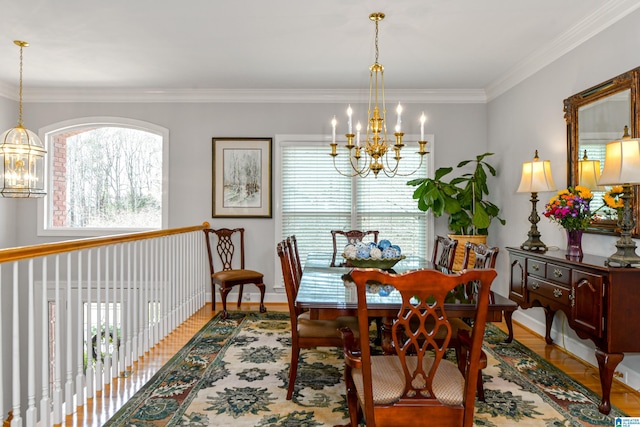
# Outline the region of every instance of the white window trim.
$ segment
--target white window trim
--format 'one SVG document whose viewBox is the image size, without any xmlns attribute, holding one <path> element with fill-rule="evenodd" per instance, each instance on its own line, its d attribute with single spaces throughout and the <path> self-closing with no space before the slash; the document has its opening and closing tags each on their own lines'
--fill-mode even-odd
<svg viewBox="0 0 640 427">
<path fill-rule="evenodd" d="M 325 144 L 327 148 L 327 161 L 331 161 L 329 156 L 331 139 L 326 135 L 294 134 L 276 134 L 274 138 L 275 146 L 273 161 L 274 169 L 273 195 L 275 228 L 274 226 L 274 241 L 277 243 L 282 240 L 282 221 L 281 190 L 282 176 L 280 172 L 282 169 L 282 147 L 301 142 L 314 142 L 318 144 Z M 430 210 L 425 217 L 426 224 L 427 252 L 429 255 L 433 249 L 433 242 L 435 237 L 434 224 L 434 217 Z M 429 152 L 424 159 L 428 164 L 429 177 L 433 178 L 434 174 L 434 146 L 434 134 L 429 134 L 424 136 L 429 143 L 426 150 Z M 279 257 L 276 256 L 274 269 L 275 273 L 274 290 L 277 293 L 285 293 L 282 273 L 282 269 Z M 418 141 L 419 135 L 405 135 L 404 141 Z M 411 180 L 411 176 L 407 177 L 400 177 L 399 179 Z M 407 152 L 409 143 L 405 143 L 405 150 Z"/>
<path fill-rule="evenodd" d="M 41 140 L 45 142 L 47 151 L 47 157 L 45 173 L 47 196 L 38 199 L 37 218 L 37 236 L 87 237 L 111 235 L 115 234 L 153 230 L 149 228 L 63 228 L 59 227 L 55 229 L 44 227 L 48 220 L 49 210 L 49 199 L 51 192 L 49 174 L 52 169 L 53 153 L 49 136 L 51 134 L 78 127 L 103 126 L 125 127 L 155 133 L 162 136 L 163 144 L 162 148 L 163 152 L 162 181 L 162 228 L 168 228 L 169 197 L 168 193 L 169 163 L 169 130 L 163 127 L 153 123 L 122 117 L 100 116 L 96 117 L 84 117 L 58 122 L 39 129 L 38 133 Z"/>
</svg>

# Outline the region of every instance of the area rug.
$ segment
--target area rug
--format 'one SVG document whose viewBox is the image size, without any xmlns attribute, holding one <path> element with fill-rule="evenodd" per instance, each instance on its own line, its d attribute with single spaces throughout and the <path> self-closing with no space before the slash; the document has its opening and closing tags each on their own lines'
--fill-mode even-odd
<svg viewBox="0 0 640 427">
<path fill-rule="evenodd" d="M 287 313 L 231 312 L 229 319 L 221 320 L 218 315 L 204 327 L 125 405 L 104 425 L 109 426 L 250 426 L 270 427 L 291 426 L 319 427 L 346 423 L 348 418 L 346 405 L 341 350 L 328 348 L 302 350 L 295 390 L 291 402 L 285 399 L 288 381 L 288 369 L 290 358 L 290 325 Z M 569 377 L 518 342 L 504 344 L 505 334 L 495 326 L 488 325 L 484 340 L 489 364 L 483 372 L 486 402 L 476 402 L 475 426 L 614 426 L 614 416 L 625 416 L 617 408 L 613 407 L 610 416 L 602 415 L 597 408 L 601 398 Z"/>
</svg>

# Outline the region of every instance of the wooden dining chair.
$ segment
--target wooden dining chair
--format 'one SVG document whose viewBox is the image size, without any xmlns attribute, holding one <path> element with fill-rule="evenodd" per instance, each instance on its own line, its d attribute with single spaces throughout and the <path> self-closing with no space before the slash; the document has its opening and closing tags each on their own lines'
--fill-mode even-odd
<svg viewBox="0 0 640 427">
<path fill-rule="evenodd" d="M 458 243 L 458 241 L 444 236 L 437 236 L 434 242 L 434 246 L 432 254 L 432 261 L 434 269 L 436 269 L 444 273 L 449 273 L 453 272 L 453 267 L 455 260 L 455 254 Z"/>
<path fill-rule="evenodd" d="M 371 282 L 391 285 L 402 295 L 402 304 L 391 329 L 391 339 L 397 354 L 372 356 L 368 342 L 367 322 L 360 322 L 359 338 L 354 337 L 352 330 L 345 328 L 341 330 L 344 340 L 345 378 L 351 427 L 357 427 L 363 413 L 368 427 L 385 426 L 399 427 L 420 425 L 419 420 L 431 420 L 440 427 L 472 427 L 479 366 L 489 301 L 490 286 L 497 274 L 494 269 L 468 270 L 459 275 L 449 275 L 430 269 L 412 271 L 402 274 L 393 274 L 375 269 L 354 269 L 350 274 L 358 291 L 358 319 L 368 319 L 370 308 L 367 304 L 367 286 Z M 448 293 L 458 285 L 473 280 L 481 282 L 471 334 L 460 338 L 465 350 L 464 359 L 458 363 L 451 362 L 444 357 L 452 332 L 445 304 Z M 442 343 L 436 335 L 445 336 Z"/>
<path fill-rule="evenodd" d="M 235 287 L 239 286 L 237 308 L 241 307 L 244 284 L 255 284 L 261 293 L 260 304 L 260 312 L 267 312 L 264 305 L 265 287 L 263 280 L 263 274 L 253 270 L 245 269 L 245 257 L 244 228 L 238 228 L 232 229 L 222 228 L 220 229 L 204 229 L 208 255 L 211 279 L 213 307 L 215 311 L 216 299 L 215 294 L 216 286 L 219 287 L 223 308 L 222 319 L 226 319 L 228 315 L 226 301 L 228 293 Z M 214 246 L 222 269 L 216 271 L 213 250 Z M 240 247 L 236 257 L 236 246 Z M 217 239 L 215 246 L 212 241 Z"/>
<path fill-rule="evenodd" d="M 466 242 L 462 267 L 463 269 L 476 268 L 495 268 L 497 258 L 499 251 L 499 247 L 491 247 L 485 244 L 480 243 Z"/>
<path fill-rule="evenodd" d="M 297 242 L 295 235 L 291 235 L 285 239 L 287 245 L 289 249 L 289 252 L 291 256 L 294 274 L 298 284 L 300 280 L 302 275 L 302 264 L 300 258 Z"/>
<path fill-rule="evenodd" d="M 487 246 L 486 244 L 480 243 L 466 242 L 465 247 L 462 269 L 476 269 L 495 268 L 499 248 Z M 480 401 L 485 401 L 484 389 L 482 379 L 482 369 L 486 368 L 487 364 L 486 354 L 483 352 L 481 356 L 481 365 L 478 374 L 477 394 Z M 458 319 L 451 319 L 455 329 L 462 331 L 463 330 L 469 331 L 471 327 L 469 319 Z M 465 293 L 468 298 L 471 298 L 473 294 L 477 292 L 478 282 L 472 281 L 465 284 L 466 289 Z M 463 354 L 461 354 L 459 345 L 454 345 L 457 358 L 463 358 Z"/>
<path fill-rule="evenodd" d="M 331 230 L 332 239 L 333 247 L 333 252 L 332 259 L 330 267 L 343 266 L 347 263 L 341 262 L 336 263 L 337 253 L 338 255 L 337 236 L 341 235 L 346 238 L 347 244 L 354 243 L 361 241 L 368 236 L 373 236 L 373 242 L 377 243 L 379 231 L 375 230 L 364 231 L 356 230 L 343 231 L 341 230 Z"/>
<path fill-rule="evenodd" d="M 293 263 L 293 259 L 289 244 L 285 240 L 277 244 L 276 250 L 281 262 L 281 266 L 288 303 L 291 322 L 291 361 L 289 369 L 289 380 L 286 399 L 291 400 L 294 390 L 300 353 L 300 349 L 306 349 L 318 347 L 342 347 L 342 339 L 339 330 L 345 326 L 353 330 L 358 330 L 358 322 L 356 316 L 349 316 L 339 317 L 334 320 L 311 320 L 308 312 L 303 312 L 295 303 L 299 286 L 294 271 L 296 267 Z"/>
</svg>

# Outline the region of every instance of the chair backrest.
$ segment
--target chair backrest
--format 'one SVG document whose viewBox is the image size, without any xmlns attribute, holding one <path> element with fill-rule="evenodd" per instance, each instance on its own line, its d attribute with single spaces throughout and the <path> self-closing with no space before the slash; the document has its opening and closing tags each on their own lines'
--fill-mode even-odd
<svg viewBox="0 0 640 427">
<path fill-rule="evenodd" d="M 298 287 L 295 280 L 294 271 L 295 267 L 292 262 L 292 258 L 290 246 L 287 244 L 287 240 L 284 240 L 277 244 L 276 250 L 281 262 L 282 273 L 286 292 L 292 325 L 292 333 L 296 333 L 294 325 L 295 326 L 297 318 L 301 311 L 296 308 L 295 303 L 297 295 Z"/>
<path fill-rule="evenodd" d="M 289 249 L 291 259 L 296 281 L 298 286 L 302 276 L 302 266 L 300 258 L 298 249 L 297 242 L 295 235 L 291 235 L 285 239 L 286 244 Z"/>
<path fill-rule="evenodd" d="M 371 282 L 391 285 L 402 295 L 402 303 L 392 327 L 391 337 L 404 378 L 404 389 L 400 400 L 375 407 L 373 402 L 372 365 L 369 345 L 368 322 L 360 322 L 360 335 L 361 363 L 364 392 L 364 408 L 367 425 L 375 425 L 376 411 L 387 420 L 396 418 L 405 420 L 409 417 L 436 418 L 428 411 L 433 411 L 439 416 L 467 419 L 468 426 L 472 425 L 474 406 L 484 331 L 488 310 L 490 286 L 497 274 L 494 269 L 469 270 L 457 275 L 448 275 L 435 270 L 417 270 L 401 274 L 393 274 L 377 269 L 353 269 L 351 276 L 357 287 L 359 319 L 367 319 L 371 317 L 367 303 L 367 284 Z M 477 298 L 473 327 L 470 340 L 471 345 L 464 374 L 463 406 L 452 406 L 441 402 L 433 387 L 435 374 L 441 366 L 452 334 L 452 327 L 447 316 L 445 301 L 447 294 L 458 285 L 470 281 L 477 281 L 481 284 Z"/>
<path fill-rule="evenodd" d="M 464 260 L 463 259 L 462 269 L 467 269 L 472 268 L 476 269 L 481 268 L 495 268 L 497 257 L 499 251 L 499 247 L 491 247 L 481 243 L 479 244 L 471 242 L 467 242 L 465 245 Z"/>
<path fill-rule="evenodd" d="M 435 240 L 432 256 L 432 262 L 435 269 L 445 273 L 450 273 L 453 271 L 453 267 L 455 260 L 455 254 L 458 243 L 458 241 L 445 236 L 437 236 Z"/>
<path fill-rule="evenodd" d="M 356 230 L 343 231 L 341 230 L 331 230 L 332 239 L 333 247 L 333 253 L 332 260 L 330 266 L 332 267 L 345 265 L 343 262 L 338 262 L 336 265 L 337 252 L 338 254 L 337 238 L 336 240 L 337 235 L 341 235 L 345 237 L 347 241 L 347 244 L 354 243 L 358 241 L 362 241 L 366 236 L 373 235 L 373 242 L 377 243 L 379 231 L 375 230 L 364 231 Z"/>
<path fill-rule="evenodd" d="M 225 228 L 219 229 L 204 229 L 210 266 L 211 275 L 215 272 L 213 250 L 212 235 L 218 236 L 215 245 L 215 249 L 222 266 L 223 271 L 245 268 L 244 233 L 244 228 L 237 228 L 233 229 Z M 239 264 L 234 258 L 236 251 L 236 245 L 239 245 Z"/>
</svg>

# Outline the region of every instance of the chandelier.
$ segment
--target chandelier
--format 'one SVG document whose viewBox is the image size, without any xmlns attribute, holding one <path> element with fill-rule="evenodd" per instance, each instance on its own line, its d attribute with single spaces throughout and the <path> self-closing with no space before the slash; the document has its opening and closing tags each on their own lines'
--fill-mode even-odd
<svg viewBox="0 0 640 427">
<path fill-rule="evenodd" d="M 27 42 L 16 40 L 15 44 L 20 47 L 19 111 L 18 125 L 6 131 L 0 135 L 0 183 L 0 196 L 16 198 L 35 197 L 42 197 L 46 195 L 44 188 L 44 171 L 45 163 L 44 159 L 46 151 L 42 142 L 35 133 L 23 127 L 22 110 L 22 76 L 23 48 L 30 46 Z"/>
<path fill-rule="evenodd" d="M 337 120 L 334 116 L 331 122 L 332 126 L 332 133 L 331 154 L 335 169 L 342 175 L 352 177 L 356 176 L 367 177 L 372 171 L 376 179 L 381 170 L 388 177 L 412 175 L 421 167 L 426 150 L 427 142 L 424 137 L 424 125 L 426 118 L 423 112 L 420 118 L 421 128 L 421 136 L 418 142 L 420 159 L 420 164 L 412 171 L 408 173 L 399 173 L 399 168 L 404 134 L 401 127 L 401 119 L 402 107 L 399 102 L 397 109 L 397 121 L 394 134 L 395 142 L 387 138 L 386 111 L 384 85 L 384 68 L 378 61 L 379 54 L 378 43 L 378 23 L 385 18 L 385 14 L 381 12 L 374 12 L 369 15 L 369 19 L 375 23 L 375 63 L 370 66 L 370 80 L 367 124 L 365 140 L 361 143 L 360 137 L 361 125 L 358 121 L 356 128 L 356 134 L 353 133 L 352 117 L 353 111 L 350 105 L 347 110 L 348 122 L 348 131 L 345 135 L 347 139 L 346 147 L 352 171 L 346 172 L 340 171 L 336 163 L 337 152 L 336 133 Z"/>
</svg>

